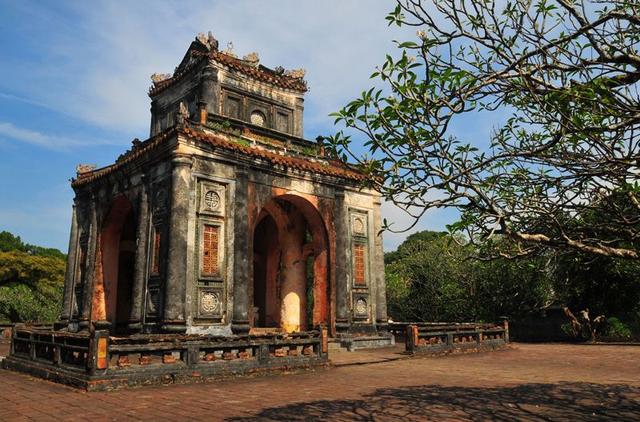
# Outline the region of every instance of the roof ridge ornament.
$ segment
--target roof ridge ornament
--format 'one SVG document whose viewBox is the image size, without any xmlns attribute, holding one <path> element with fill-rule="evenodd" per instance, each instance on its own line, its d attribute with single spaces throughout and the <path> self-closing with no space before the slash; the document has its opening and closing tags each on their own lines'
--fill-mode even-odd
<svg viewBox="0 0 640 422">
<path fill-rule="evenodd" d="M 232 41 L 229 41 L 227 44 L 227 48 L 222 52 L 225 54 L 232 57 L 237 58 L 237 55 L 233 52 L 234 46 Z"/>
<path fill-rule="evenodd" d="M 196 39 L 199 42 L 205 46 L 208 50 L 212 51 L 217 51 L 219 47 L 219 43 L 218 41 L 213 35 L 211 31 L 208 31 L 207 35 L 206 36 L 203 32 L 197 34 Z"/>
<path fill-rule="evenodd" d="M 94 171 L 97 167 L 95 164 L 78 164 L 76 167 L 76 172 L 77 176 Z"/>
<path fill-rule="evenodd" d="M 306 71 L 303 67 L 299 69 L 294 69 L 288 70 L 284 72 L 284 75 L 295 79 L 303 79 L 306 73 Z"/>
<path fill-rule="evenodd" d="M 171 74 L 167 73 L 153 73 L 150 77 L 150 78 L 154 84 L 157 84 L 171 78 L 172 76 Z"/>
<path fill-rule="evenodd" d="M 259 56 L 257 52 L 252 52 L 248 54 L 244 56 L 243 56 L 242 60 L 252 67 L 258 67 L 260 60 L 259 61 Z"/>
</svg>

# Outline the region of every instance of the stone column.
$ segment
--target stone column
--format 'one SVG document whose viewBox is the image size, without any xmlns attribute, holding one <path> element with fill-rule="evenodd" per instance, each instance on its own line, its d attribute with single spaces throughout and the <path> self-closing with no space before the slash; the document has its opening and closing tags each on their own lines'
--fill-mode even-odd
<svg viewBox="0 0 640 422">
<path fill-rule="evenodd" d="M 212 66 L 208 66 L 203 69 L 201 76 L 200 95 L 200 99 L 198 103 L 199 114 L 198 119 L 201 124 L 205 124 L 208 113 L 212 113 L 219 114 L 219 103 L 217 90 L 218 80 L 218 70 Z"/>
<path fill-rule="evenodd" d="M 90 222 L 88 242 L 87 247 L 86 264 L 84 274 L 84 278 L 82 294 L 82 307 L 80 315 L 79 329 L 88 329 L 90 325 L 93 296 L 95 277 L 95 268 L 96 260 L 101 258 L 96 256 L 99 250 L 97 243 L 100 241 L 98 234 L 99 230 L 98 228 L 97 207 L 96 202 L 98 198 L 93 194 L 90 199 Z"/>
<path fill-rule="evenodd" d="M 387 331 L 388 327 L 388 322 L 386 298 L 385 269 L 384 264 L 383 241 L 381 231 L 382 226 L 381 207 L 381 202 L 377 199 L 374 203 L 373 215 L 374 225 L 374 256 L 370 266 L 373 274 L 373 281 L 376 287 L 376 325 L 379 331 Z"/>
<path fill-rule="evenodd" d="M 350 326 L 349 319 L 349 265 L 348 252 L 349 246 L 348 214 L 345 202 L 344 190 L 337 190 L 335 193 L 334 216 L 334 222 L 336 241 L 336 261 L 335 266 L 336 288 L 336 330 L 338 333 L 348 331 Z"/>
<path fill-rule="evenodd" d="M 295 99 L 294 122 L 293 135 L 299 137 L 303 137 L 303 123 L 304 101 L 304 97 L 299 97 Z"/>
<path fill-rule="evenodd" d="M 75 285 L 78 242 L 78 229 L 76 211 L 76 206 L 75 203 L 72 207 L 72 215 L 70 236 L 65 276 L 64 292 L 62 312 L 60 316 L 60 323 L 58 324 L 60 328 L 67 326 L 72 313 L 74 284 Z"/>
<path fill-rule="evenodd" d="M 131 309 L 128 327 L 131 331 L 141 331 L 142 327 L 142 316 L 144 295 L 146 287 L 147 272 L 147 268 L 149 225 L 149 208 L 146 181 L 146 177 L 143 176 L 142 181 L 138 202 L 139 201 L 136 238 L 136 251 L 132 293 Z"/>
<path fill-rule="evenodd" d="M 248 203 L 248 175 L 246 169 L 236 168 L 236 184 L 234 214 L 234 229 L 235 233 L 234 242 L 234 284 L 233 291 L 234 297 L 233 308 L 232 331 L 237 334 L 247 334 L 250 328 L 248 313 L 249 307 L 249 264 L 253 262 L 249 257 L 249 244 Z"/>
<path fill-rule="evenodd" d="M 187 264 L 187 245 L 190 189 L 191 169 L 191 158 L 184 156 L 175 156 L 172 161 L 172 181 L 170 201 L 169 232 L 168 244 L 167 273 L 165 285 L 164 315 L 162 329 L 167 332 L 182 332 L 186 331 L 185 311 Z"/>
<path fill-rule="evenodd" d="M 158 105 L 157 100 L 152 100 L 154 101 L 151 101 L 150 111 L 151 115 L 150 124 L 150 135 L 148 136 L 152 137 L 158 133 L 159 132 L 158 127 L 158 123 L 157 125 L 158 119 L 157 120 Z"/>
</svg>

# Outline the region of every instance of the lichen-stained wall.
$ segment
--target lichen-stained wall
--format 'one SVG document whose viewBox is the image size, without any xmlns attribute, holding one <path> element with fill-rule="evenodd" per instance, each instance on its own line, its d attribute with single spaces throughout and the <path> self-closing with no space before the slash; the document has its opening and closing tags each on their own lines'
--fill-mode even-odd
<svg viewBox="0 0 640 422">
<path fill-rule="evenodd" d="M 235 192 L 235 167 L 216 159 L 214 154 L 184 145 L 180 151 L 192 153 L 195 157 L 192 172 L 193 179 L 190 206 L 188 253 L 186 301 L 188 333 L 229 333 L 230 311 L 233 307 L 234 234 Z M 212 264 L 211 259 L 217 260 Z"/>
<path fill-rule="evenodd" d="M 187 132 L 167 141 L 167 148 L 145 158 L 149 164 L 126 167 L 77 188 L 76 227 L 75 240 L 70 250 L 76 268 L 65 291 L 66 318 L 86 327 L 90 323 L 114 323 L 117 282 L 104 278 L 114 278 L 113 250 L 105 252 L 104 245 L 117 245 L 117 229 L 105 231 L 110 210 L 117 197 L 125 195 L 133 206 L 136 229 L 136 285 L 140 299 L 133 299 L 129 326 L 131 330 L 154 331 L 162 330 L 225 334 L 247 330 L 255 325 L 254 305 L 253 238 L 261 213 L 268 212 L 280 225 L 278 234 L 283 253 L 277 278 L 268 282 L 282 291 L 277 301 L 280 311 L 278 321 L 284 330 L 295 331 L 322 324 L 329 326 L 332 332 L 371 332 L 386 322 L 382 246 L 380 235 L 380 199 L 376 193 L 358 188 L 357 182 L 335 176 L 274 166 L 257 156 L 240 155 L 204 142 Z M 300 284 L 308 278 L 312 280 L 311 287 Z M 284 217 L 278 217 L 278 207 L 282 208 Z M 285 300 L 287 290 L 295 294 Z M 310 259 L 310 265 L 305 269 L 303 263 Z M 314 298 L 307 307 L 308 296 Z"/>
<path fill-rule="evenodd" d="M 219 51 L 214 37 L 197 36 L 173 75 L 153 75 L 150 139 L 132 141 L 132 147 L 112 165 L 99 169 L 81 165 L 72 184 L 76 193 L 65 283 L 64 308 L 59 325 L 72 329 L 107 328 L 129 332 L 246 333 L 261 326 L 277 324 L 283 331 L 295 331 L 327 325 L 332 333 L 368 333 L 386 325 L 386 308 L 379 194 L 359 187 L 367 175 L 325 153 L 323 144 L 302 139 L 303 123 L 304 71 L 262 67 L 255 53 L 240 59 L 228 51 Z M 112 213 L 120 198 L 126 198 L 132 212 Z M 271 229 L 256 232 L 257 225 L 268 216 Z M 133 272 L 120 267 L 124 261 L 133 266 Z"/>
<path fill-rule="evenodd" d="M 326 247 L 314 265 L 314 302 L 310 321 L 328 325 L 335 331 L 336 299 L 341 296 L 346 306 L 347 329 L 375 325 L 377 284 L 380 280 L 372 261 L 376 256 L 376 247 L 381 240 L 376 231 L 374 221 L 380 216 L 373 211 L 379 204 L 379 197 L 374 193 L 360 190 L 355 186 L 345 189 L 344 181 L 297 172 L 284 171 L 267 167 L 259 161 L 236 163 L 227 156 L 186 139 L 178 150 L 183 154 L 191 154 L 195 157 L 192 172 L 193 178 L 190 211 L 192 218 L 189 227 L 189 252 L 187 301 L 189 332 L 208 333 L 227 332 L 233 320 L 234 293 L 246 295 L 246 318 L 251 326 L 255 321 L 253 301 L 254 278 L 253 269 L 253 236 L 260 215 L 275 200 L 290 204 L 301 213 L 309 227 L 314 227 L 310 220 L 317 219 Z M 248 199 L 246 233 L 241 233 L 233 227 L 236 203 L 234 199 L 236 172 L 239 166 L 246 171 L 248 182 L 246 195 Z M 215 275 L 202 274 L 202 261 L 205 257 L 205 227 L 218 227 L 219 242 L 216 246 L 220 272 Z M 248 281 L 243 293 L 234 289 L 234 243 L 240 236 L 244 236 L 248 246 L 245 252 L 248 264 L 244 270 Z M 366 248 L 362 259 L 366 279 L 362 285 L 354 285 L 352 247 L 363 242 Z M 343 195 L 341 215 L 346 219 L 345 231 L 337 235 L 334 222 L 336 209 L 336 191 Z M 340 236 L 346 238 L 347 250 L 336 253 L 336 239 Z M 305 256 L 302 250 L 294 252 L 300 259 Z M 356 220 L 360 226 L 352 233 Z M 305 327 L 302 321 L 296 329 Z M 282 281 L 286 284 L 288 279 L 284 275 Z M 277 212 L 271 214 L 278 220 Z M 296 303 L 304 305 L 304 299 Z M 281 306 L 287 306 L 283 299 Z"/>
<path fill-rule="evenodd" d="M 349 268 L 347 285 L 350 292 L 349 296 L 351 315 L 355 324 L 370 323 L 376 323 L 377 307 L 382 305 L 386 317 L 386 305 L 378 302 L 378 289 L 384 289 L 384 266 L 378 251 L 382 249 L 382 239 L 379 233 L 381 224 L 379 211 L 380 203 L 379 195 L 371 192 L 367 194 L 355 191 L 347 191 L 345 197 L 345 204 L 348 208 L 348 221 L 349 243 L 346 254 Z"/>
<path fill-rule="evenodd" d="M 282 69 L 272 70 L 259 65 L 259 60 L 255 52 L 240 60 L 231 53 L 218 51 L 207 42 L 196 40 L 190 47 L 182 62 L 173 75 L 154 75 L 154 85 L 150 92 L 152 100 L 151 113 L 151 137 L 178 122 L 180 103 L 184 103 L 185 109 L 193 120 L 205 122 L 208 114 L 245 122 L 301 138 L 303 134 L 303 125 L 304 93 L 306 86 L 303 81 L 304 71 L 299 70 L 286 72 Z M 284 81 L 279 84 L 273 81 Z"/>
</svg>

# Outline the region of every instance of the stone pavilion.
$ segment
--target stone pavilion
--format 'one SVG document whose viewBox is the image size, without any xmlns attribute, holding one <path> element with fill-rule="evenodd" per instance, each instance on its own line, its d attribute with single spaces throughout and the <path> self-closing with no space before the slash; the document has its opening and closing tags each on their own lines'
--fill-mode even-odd
<svg viewBox="0 0 640 422">
<path fill-rule="evenodd" d="M 173 73 L 152 75 L 150 138 L 144 141 L 133 140 L 132 147 L 106 168 L 80 165 L 71 185 L 75 193 L 62 316 L 55 329 L 66 331 L 106 330 L 113 335 L 168 333 L 229 335 L 269 331 L 289 333 L 326 327 L 331 337 L 376 336 L 386 332 L 387 319 L 379 193 L 362 187 L 365 176 L 355 168 L 326 154 L 322 144 L 303 139 L 304 96 L 308 88 L 302 70 L 269 69 L 261 64 L 256 52 L 239 58 L 229 49 L 222 52 L 211 33 L 198 35 Z"/>
</svg>

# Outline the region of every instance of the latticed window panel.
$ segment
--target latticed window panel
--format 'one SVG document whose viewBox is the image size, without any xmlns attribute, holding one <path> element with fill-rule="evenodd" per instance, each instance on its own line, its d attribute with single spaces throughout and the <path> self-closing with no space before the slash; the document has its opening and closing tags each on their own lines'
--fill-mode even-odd
<svg viewBox="0 0 640 422">
<path fill-rule="evenodd" d="M 365 256 L 365 245 L 356 243 L 353 246 L 354 283 L 357 285 L 366 285 L 365 262 L 366 261 Z"/>
<path fill-rule="evenodd" d="M 204 225 L 203 236 L 202 261 L 202 270 L 201 268 L 202 275 L 206 275 L 210 276 L 219 274 L 219 259 L 218 252 L 220 227 L 212 225 Z"/>
<path fill-rule="evenodd" d="M 159 275 L 160 269 L 160 258 L 161 238 L 161 234 L 156 230 L 154 231 L 153 242 L 152 260 L 151 271 L 151 275 Z"/>
</svg>

